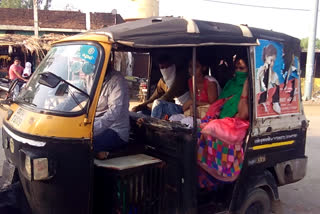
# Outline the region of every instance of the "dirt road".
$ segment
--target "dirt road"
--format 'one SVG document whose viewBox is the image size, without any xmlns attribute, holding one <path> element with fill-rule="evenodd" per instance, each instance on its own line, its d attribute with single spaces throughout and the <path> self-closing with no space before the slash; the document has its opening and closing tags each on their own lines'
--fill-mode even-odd
<svg viewBox="0 0 320 214">
<path fill-rule="evenodd" d="M 281 201 L 282 202 L 283 214 L 316 214 L 320 213 L 320 206 L 319 202 L 320 196 L 320 166 L 319 168 L 320 159 L 320 106 L 305 106 L 305 110 L 308 120 L 310 120 L 310 125 L 308 131 L 307 143 L 306 148 L 306 154 L 308 157 L 308 164 L 307 173 L 306 177 L 302 180 L 294 184 L 289 185 L 279 188 Z"/>
</svg>

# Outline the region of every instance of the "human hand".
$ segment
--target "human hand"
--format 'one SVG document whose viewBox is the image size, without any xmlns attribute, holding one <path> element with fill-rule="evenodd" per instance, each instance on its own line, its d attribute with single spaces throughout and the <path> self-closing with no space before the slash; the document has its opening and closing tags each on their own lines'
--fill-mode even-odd
<svg viewBox="0 0 320 214">
<path fill-rule="evenodd" d="M 184 112 L 190 108 L 191 105 L 192 107 L 192 100 L 191 99 L 189 100 L 183 104 L 183 108 L 182 106 Z"/>
<path fill-rule="evenodd" d="M 190 115 L 188 116 L 193 116 L 193 106 L 192 105 L 189 107 L 190 111 Z"/>
<path fill-rule="evenodd" d="M 137 119 L 136 124 L 139 126 L 137 127 L 141 127 L 144 123 L 145 122 L 143 118 L 138 118 L 138 121 Z"/>
<path fill-rule="evenodd" d="M 197 107 L 194 111 L 193 106 L 192 104 L 190 107 L 190 116 L 192 116 L 193 118 L 195 111 L 196 111 L 198 118 L 200 114 Z"/>
<path fill-rule="evenodd" d="M 142 111 L 142 110 L 146 108 L 146 106 L 142 104 L 139 105 L 134 107 L 133 107 L 131 111 L 134 112 Z"/>
</svg>

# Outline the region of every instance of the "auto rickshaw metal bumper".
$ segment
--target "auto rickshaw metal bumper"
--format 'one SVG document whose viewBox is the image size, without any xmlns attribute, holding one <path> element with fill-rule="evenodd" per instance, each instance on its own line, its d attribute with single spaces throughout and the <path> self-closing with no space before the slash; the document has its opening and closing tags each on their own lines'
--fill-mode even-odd
<svg viewBox="0 0 320 214">
<path fill-rule="evenodd" d="M 295 159 L 276 164 L 274 168 L 277 175 L 279 186 L 280 186 L 296 182 L 300 180 L 305 177 L 307 168 L 308 157 L 304 157 L 304 158 Z"/>
</svg>

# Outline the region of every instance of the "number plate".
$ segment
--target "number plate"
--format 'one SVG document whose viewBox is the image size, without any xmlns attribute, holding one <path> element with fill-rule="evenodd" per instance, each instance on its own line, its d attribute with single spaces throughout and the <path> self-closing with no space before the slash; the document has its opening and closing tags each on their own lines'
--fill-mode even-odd
<svg viewBox="0 0 320 214">
<path fill-rule="evenodd" d="M 24 119 L 25 115 L 26 112 L 21 108 L 19 108 L 10 119 L 10 121 L 14 126 L 19 127 L 20 127 Z"/>
</svg>

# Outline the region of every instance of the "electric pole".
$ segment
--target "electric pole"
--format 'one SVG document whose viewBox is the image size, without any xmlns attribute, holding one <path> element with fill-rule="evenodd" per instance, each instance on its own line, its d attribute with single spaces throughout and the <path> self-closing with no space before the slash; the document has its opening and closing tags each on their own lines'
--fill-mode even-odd
<svg viewBox="0 0 320 214">
<path fill-rule="evenodd" d="M 312 26 L 310 33 L 308 45 L 307 61 L 306 66 L 305 82 L 304 95 L 304 100 L 310 100 L 312 95 L 313 81 L 314 68 L 315 50 L 315 44 L 317 28 L 318 10 L 318 6 L 319 0 L 314 0 L 314 6 L 312 14 L 313 19 Z"/>
<path fill-rule="evenodd" d="M 33 4 L 34 18 L 34 34 L 37 39 L 39 36 L 38 21 L 38 7 L 37 0 L 33 0 Z"/>
</svg>

